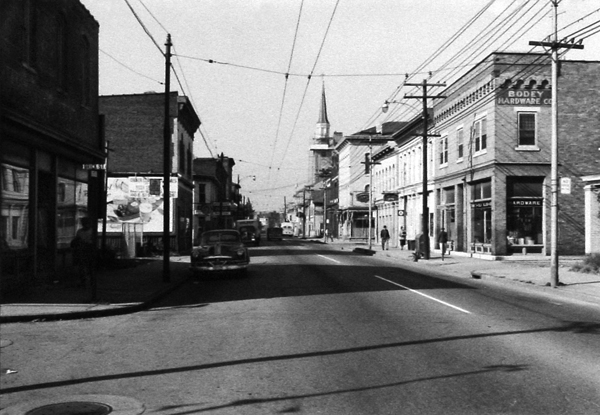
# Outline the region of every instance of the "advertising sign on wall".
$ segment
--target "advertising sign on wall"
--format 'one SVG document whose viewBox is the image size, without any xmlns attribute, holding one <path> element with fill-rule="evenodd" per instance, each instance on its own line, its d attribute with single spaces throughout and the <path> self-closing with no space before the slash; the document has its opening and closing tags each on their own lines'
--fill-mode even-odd
<svg viewBox="0 0 600 415">
<path fill-rule="evenodd" d="M 164 219 L 163 210 L 164 203 L 162 177 L 138 177 L 124 178 L 107 178 L 107 232 L 122 232 L 123 224 L 130 223 L 143 223 L 143 233 L 152 232 L 163 232 L 163 223 Z M 169 222 L 170 231 L 173 232 L 173 199 L 169 198 L 171 218 Z M 170 186 L 172 196 L 176 192 L 177 182 L 173 183 L 173 177 Z"/>
<path fill-rule="evenodd" d="M 500 105 L 523 106 L 533 106 L 552 105 L 552 94 L 551 90 L 545 89 L 538 90 L 534 89 L 509 89 L 505 90 L 500 90 L 497 94 L 497 104 Z"/>
</svg>

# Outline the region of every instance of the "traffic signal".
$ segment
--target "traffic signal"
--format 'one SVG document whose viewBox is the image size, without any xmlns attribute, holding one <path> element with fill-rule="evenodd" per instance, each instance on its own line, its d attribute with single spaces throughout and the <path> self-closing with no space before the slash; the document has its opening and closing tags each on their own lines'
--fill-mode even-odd
<svg viewBox="0 0 600 415">
<path fill-rule="evenodd" d="M 370 166 L 369 155 L 368 153 L 365 153 L 365 163 L 364 161 L 365 167 L 365 174 L 369 174 L 370 170 Z"/>
</svg>

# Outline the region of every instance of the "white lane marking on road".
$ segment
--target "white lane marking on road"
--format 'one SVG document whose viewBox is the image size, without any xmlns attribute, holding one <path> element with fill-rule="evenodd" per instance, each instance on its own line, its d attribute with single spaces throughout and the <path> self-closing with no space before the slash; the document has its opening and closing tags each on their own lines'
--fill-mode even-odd
<svg viewBox="0 0 600 415">
<path fill-rule="evenodd" d="M 375 277 L 385 281 L 394 285 L 398 286 L 407 290 L 413 293 L 415 293 L 422 296 L 452 308 L 467 314 L 471 314 L 471 312 L 438 299 L 410 288 L 389 280 L 384 278 L 377 275 L 375 275 Z"/>
<path fill-rule="evenodd" d="M 339 264 L 340 262 L 341 264 L 341 262 L 323 255 L 319 254 L 316 255 L 318 256 L 328 260 L 332 261 Z"/>
</svg>

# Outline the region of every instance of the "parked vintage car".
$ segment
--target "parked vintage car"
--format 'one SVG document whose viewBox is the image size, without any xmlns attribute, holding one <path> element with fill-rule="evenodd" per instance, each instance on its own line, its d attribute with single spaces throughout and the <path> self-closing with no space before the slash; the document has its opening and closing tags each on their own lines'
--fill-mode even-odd
<svg viewBox="0 0 600 415">
<path fill-rule="evenodd" d="M 199 243 L 193 247 L 191 255 L 191 271 L 196 275 L 207 273 L 236 272 L 242 275 L 246 275 L 250 259 L 248 250 L 242 241 L 240 233 L 236 230 L 228 230 L 212 230 L 203 233 L 199 239 Z"/>
<path fill-rule="evenodd" d="M 282 240 L 283 236 L 283 231 L 281 227 L 271 227 L 273 228 L 268 228 L 266 232 L 267 238 L 267 240 Z"/>
</svg>

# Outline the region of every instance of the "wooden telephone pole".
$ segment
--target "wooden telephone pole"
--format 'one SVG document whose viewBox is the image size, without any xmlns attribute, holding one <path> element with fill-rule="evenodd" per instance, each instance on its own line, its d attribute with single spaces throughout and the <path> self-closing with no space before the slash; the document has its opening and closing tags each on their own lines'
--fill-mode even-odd
<svg viewBox="0 0 600 415">
<path fill-rule="evenodd" d="M 171 162 L 171 136 L 170 113 L 169 109 L 170 105 L 170 77 L 171 55 L 171 37 L 168 33 L 167 38 L 165 58 L 165 86 L 164 109 L 163 149 L 163 215 L 163 282 L 170 282 L 170 200 L 170 184 Z"/>
<path fill-rule="evenodd" d="M 558 59 L 558 50 L 562 48 L 577 49 L 583 49 L 583 45 L 572 42 L 559 42 L 557 35 L 557 10 L 560 0 L 551 0 L 554 8 L 553 23 L 553 33 L 552 40 L 538 41 L 530 41 L 529 44 L 533 46 L 541 46 L 545 48 L 550 48 L 552 55 L 552 126 L 551 149 L 551 238 L 551 272 L 550 283 L 552 287 L 556 288 L 559 284 L 559 261 L 557 245 L 558 245 Z"/>
<path fill-rule="evenodd" d="M 423 105 L 423 131 L 422 135 L 423 139 L 423 162 L 422 164 L 423 168 L 422 177 L 423 175 L 422 204 L 422 222 L 421 226 L 422 232 L 422 240 L 423 244 L 418 244 L 425 259 L 430 259 L 429 224 L 428 195 L 428 137 L 438 137 L 441 135 L 435 134 L 428 134 L 428 114 L 427 99 L 445 98 L 445 96 L 438 95 L 436 96 L 427 96 L 427 87 L 445 87 L 446 83 L 428 83 L 425 79 L 420 83 L 405 83 L 406 86 L 419 86 L 423 88 L 423 96 L 406 96 L 403 98 L 422 99 Z"/>
</svg>

